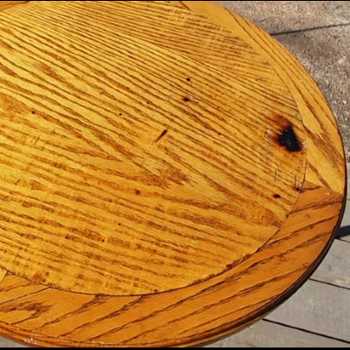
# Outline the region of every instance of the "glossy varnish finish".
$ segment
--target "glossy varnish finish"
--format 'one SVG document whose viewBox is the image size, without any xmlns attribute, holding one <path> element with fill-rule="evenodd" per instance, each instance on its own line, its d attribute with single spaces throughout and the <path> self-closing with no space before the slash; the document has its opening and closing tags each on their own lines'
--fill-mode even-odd
<svg viewBox="0 0 350 350">
<path fill-rule="evenodd" d="M 343 148 L 333 116 L 317 87 L 292 56 L 269 36 L 241 18 L 213 4 L 201 2 L 30 2 L 7 7 L 0 15 L 0 201 L 0 243 L 2 275 L 0 286 L 0 328 L 5 335 L 33 344 L 89 346 L 117 345 L 124 346 L 186 345 L 205 341 L 238 329 L 260 317 L 296 289 L 317 264 L 328 246 L 342 210 L 345 178 Z"/>
</svg>

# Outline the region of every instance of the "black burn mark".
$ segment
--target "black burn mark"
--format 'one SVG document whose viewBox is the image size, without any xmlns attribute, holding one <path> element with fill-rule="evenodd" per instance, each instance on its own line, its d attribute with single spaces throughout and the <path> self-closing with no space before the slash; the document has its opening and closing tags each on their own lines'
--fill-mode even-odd
<svg viewBox="0 0 350 350">
<path fill-rule="evenodd" d="M 183 97 L 183 101 L 186 102 L 190 102 L 191 101 L 189 97 L 188 96 L 184 96 L 186 97 Z"/>
<path fill-rule="evenodd" d="M 273 197 L 273 198 L 278 199 L 282 198 L 280 197 L 282 196 L 278 194 L 274 194 Z"/>
<path fill-rule="evenodd" d="M 292 152 L 298 152 L 302 151 L 302 146 L 300 141 L 299 141 L 297 136 L 294 131 L 293 127 L 290 124 L 286 126 L 278 136 L 277 139 L 278 144 L 286 149 L 287 151 Z"/>
</svg>

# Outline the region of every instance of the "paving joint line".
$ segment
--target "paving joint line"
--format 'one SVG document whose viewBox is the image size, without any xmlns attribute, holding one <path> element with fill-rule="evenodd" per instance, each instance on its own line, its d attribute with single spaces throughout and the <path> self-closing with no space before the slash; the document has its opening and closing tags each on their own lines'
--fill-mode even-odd
<svg viewBox="0 0 350 350">
<path fill-rule="evenodd" d="M 316 278 L 311 277 L 311 278 L 308 279 L 311 281 L 316 282 L 322 284 L 328 285 L 333 287 L 346 290 L 350 290 L 350 287 L 339 285 L 338 285 L 334 283 L 320 280 Z"/>
<path fill-rule="evenodd" d="M 281 322 L 269 320 L 269 319 L 264 318 L 263 321 L 271 323 L 286 327 L 307 333 L 323 337 L 325 338 L 334 340 L 345 343 L 346 344 L 350 344 L 350 341 L 345 340 L 340 338 L 335 337 L 320 333 L 302 328 L 286 324 Z"/>
<path fill-rule="evenodd" d="M 306 28 L 302 29 L 294 30 L 279 32 L 273 32 L 269 34 L 272 36 L 277 36 L 291 34 L 307 32 L 317 30 L 328 29 L 341 27 L 345 27 L 350 25 L 350 22 L 346 22 L 348 23 L 343 23 L 330 25 L 313 27 L 311 28 Z"/>
</svg>

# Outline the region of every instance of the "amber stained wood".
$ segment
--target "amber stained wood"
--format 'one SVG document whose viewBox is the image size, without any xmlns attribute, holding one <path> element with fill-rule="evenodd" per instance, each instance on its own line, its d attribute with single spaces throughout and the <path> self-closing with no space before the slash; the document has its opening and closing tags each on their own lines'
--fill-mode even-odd
<svg viewBox="0 0 350 350">
<path fill-rule="evenodd" d="M 240 329 L 261 317 L 296 290 L 312 271 L 326 251 L 342 212 L 345 181 L 343 148 L 334 118 L 319 90 L 297 61 L 273 39 L 249 22 L 211 3 L 198 2 L 32 2 L 7 9 L 0 14 L 0 107 L 2 132 L 0 136 L 0 220 L 3 279 L 0 283 L 0 328 L 3 334 L 31 344 L 74 346 L 165 346 L 197 344 Z"/>
</svg>

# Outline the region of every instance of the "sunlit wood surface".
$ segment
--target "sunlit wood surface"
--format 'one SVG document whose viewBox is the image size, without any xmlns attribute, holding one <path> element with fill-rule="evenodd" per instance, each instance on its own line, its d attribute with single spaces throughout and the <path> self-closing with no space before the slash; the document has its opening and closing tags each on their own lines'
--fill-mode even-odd
<svg viewBox="0 0 350 350">
<path fill-rule="evenodd" d="M 5 4 L 0 16 L 0 242 L 2 278 L 0 285 L 0 327 L 3 334 L 31 344 L 72 346 L 146 346 L 187 345 L 200 343 L 239 329 L 259 318 L 291 294 L 312 271 L 329 246 L 343 206 L 345 180 L 343 148 L 334 118 L 316 85 L 292 56 L 269 36 L 242 18 L 210 3 L 198 2 L 33 2 Z"/>
</svg>

